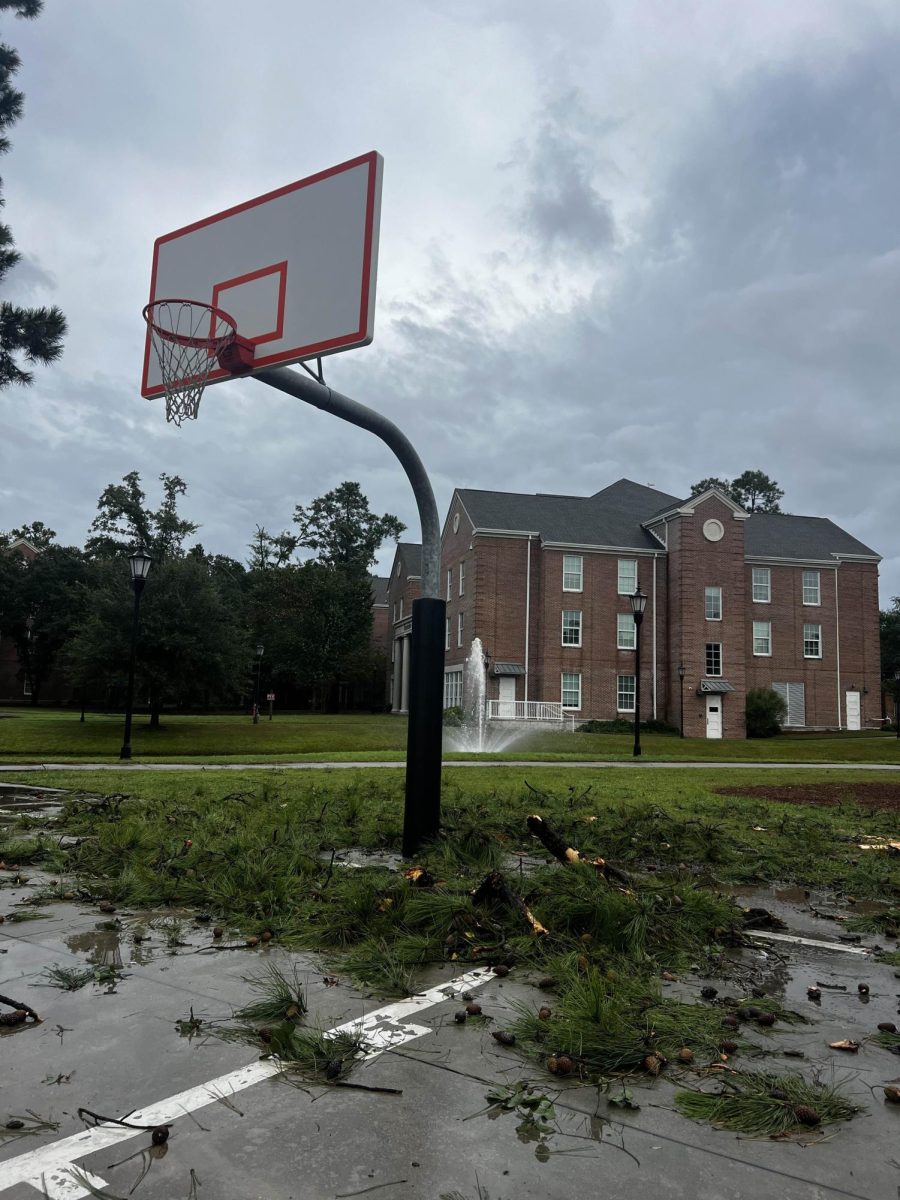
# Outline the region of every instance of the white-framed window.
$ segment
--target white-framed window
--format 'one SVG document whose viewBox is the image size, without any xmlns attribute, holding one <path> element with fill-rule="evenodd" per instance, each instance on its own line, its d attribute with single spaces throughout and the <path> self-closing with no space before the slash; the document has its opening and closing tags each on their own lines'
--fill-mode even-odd
<svg viewBox="0 0 900 1200">
<path fill-rule="evenodd" d="M 582 646 L 582 612 L 578 610 L 563 610 L 562 615 L 562 646 Z"/>
<path fill-rule="evenodd" d="M 23 690 L 23 696 L 28 697 L 32 696 L 32 688 L 30 680 L 26 677 L 24 681 Z"/>
<path fill-rule="evenodd" d="M 448 616 L 445 620 L 445 650 L 450 650 L 450 619 Z"/>
<path fill-rule="evenodd" d="M 443 705 L 444 709 L 462 706 L 463 690 L 463 673 L 462 669 L 445 672 L 444 681 L 444 698 Z"/>
<path fill-rule="evenodd" d="M 462 597 L 465 592 L 465 562 L 461 561 L 459 565 L 459 596 Z"/>
<path fill-rule="evenodd" d="M 803 605 L 808 605 L 819 606 L 821 603 L 820 580 L 820 572 L 817 570 L 803 570 L 802 575 L 802 601 Z"/>
<path fill-rule="evenodd" d="M 463 644 L 464 622 L 464 615 L 461 611 L 458 615 L 457 624 L 457 646 L 461 648 Z"/>
<path fill-rule="evenodd" d="M 394 601 L 392 611 L 392 618 L 393 622 L 397 622 L 398 614 L 397 603 L 398 602 Z"/>
<path fill-rule="evenodd" d="M 583 555 L 563 555 L 563 591 L 574 592 L 583 592 Z"/>
<path fill-rule="evenodd" d="M 753 652 L 754 656 L 771 656 L 771 622 L 765 621 L 753 621 Z"/>
<path fill-rule="evenodd" d="M 805 658 L 822 658 L 821 624 L 804 624 L 803 629 L 803 653 Z"/>
<path fill-rule="evenodd" d="M 567 709 L 581 709 L 581 673 L 563 672 L 561 676 L 561 692 L 562 708 Z"/>
<path fill-rule="evenodd" d="M 706 643 L 705 649 L 706 669 L 706 675 L 709 677 L 718 677 L 722 675 L 722 644 L 716 642 Z"/>
<path fill-rule="evenodd" d="M 446 575 L 446 600 L 448 603 L 451 599 L 452 589 L 452 568 L 447 568 Z"/>
<path fill-rule="evenodd" d="M 399 601 L 399 617 L 402 621 L 404 614 L 404 604 L 402 596 Z"/>
<path fill-rule="evenodd" d="M 770 568 L 760 567 L 752 567 L 752 601 L 759 603 L 771 603 L 771 575 Z"/>
<path fill-rule="evenodd" d="M 708 620 L 722 620 L 722 588 L 719 586 L 707 586 L 705 589 L 705 618 Z"/>
<path fill-rule="evenodd" d="M 617 649 L 624 650 L 630 650 L 635 649 L 636 639 L 636 630 L 633 613 L 617 613 Z"/>
<path fill-rule="evenodd" d="M 617 712 L 635 712 L 635 675 L 618 675 L 617 680 Z"/>
<path fill-rule="evenodd" d="M 637 560 L 631 559 L 618 559 L 618 593 L 632 595 L 637 589 Z"/>
</svg>

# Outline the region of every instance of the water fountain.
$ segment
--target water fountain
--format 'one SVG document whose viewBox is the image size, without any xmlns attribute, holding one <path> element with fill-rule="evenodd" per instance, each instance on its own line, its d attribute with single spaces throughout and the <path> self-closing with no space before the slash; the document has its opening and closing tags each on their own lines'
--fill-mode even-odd
<svg viewBox="0 0 900 1200">
<path fill-rule="evenodd" d="M 473 641 L 464 667 L 463 690 L 463 723 L 457 727 L 447 727 L 444 732 L 444 745 L 447 750 L 474 753 L 502 753 L 535 731 L 534 727 L 511 720 L 487 720 L 486 694 L 487 690 L 485 657 L 481 641 L 477 636 Z"/>
</svg>

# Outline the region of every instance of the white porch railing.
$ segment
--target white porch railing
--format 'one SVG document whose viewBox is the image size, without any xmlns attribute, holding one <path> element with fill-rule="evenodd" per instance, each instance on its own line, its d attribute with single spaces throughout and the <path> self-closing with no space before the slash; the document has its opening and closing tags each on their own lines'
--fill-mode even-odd
<svg viewBox="0 0 900 1200">
<path fill-rule="evenodd" d="M 561 722 L 567 719 L 561 702 L 490 700 L 486 700 L 486 714 L 488 719 L 551 722 Z"/>
</svg>

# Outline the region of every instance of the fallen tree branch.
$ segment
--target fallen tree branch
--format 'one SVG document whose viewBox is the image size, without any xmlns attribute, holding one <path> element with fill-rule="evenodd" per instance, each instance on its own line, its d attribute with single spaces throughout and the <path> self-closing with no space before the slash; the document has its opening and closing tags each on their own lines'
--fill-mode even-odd
<svg viewBox="0 0 900 1200">
<path fill-rule="evenodd" d="M 519 896 L 511 890 L 500 871 L 491 871 L 471 894 L 472 899 L 476 904 L 488 901 L 501 903 L 520 915 L 537 935 L 544 935 L 549 932 L 534 916 Z"/>
<path fill-rule="evenodd" d="M 568 845 L 564 838 L 540 815 L 529 815 L 526 820 L 529 830 L 557 860 L 566 865 L 585 864 L 593 867 L 608 880 L 613 880 L 629 887 L 634 885 L 634 877 L 620 868 L 614 866 L 602 858 L 586 859 L 574 848 Z"/>
<path fill-rule="evenodd" d="M 36 1012 L 26 1004 L 12 999 L 0 994 L 0 1003 L 8 1006 L 17 1011 L 23 1011 L 36 1023 L 42 1023 L 42 1020 Z"/>
</svg>

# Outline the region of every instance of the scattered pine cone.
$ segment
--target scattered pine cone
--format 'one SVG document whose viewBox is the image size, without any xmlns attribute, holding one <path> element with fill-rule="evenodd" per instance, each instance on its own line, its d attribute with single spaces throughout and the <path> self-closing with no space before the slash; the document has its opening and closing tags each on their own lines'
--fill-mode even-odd
<svg viewBox="0 0 900 1200">
<path fill-rule="evenodd" d="M 454 1012 L 454 1021 L 459 1024 L 465 1023 L 468 1014 L 466 1009 L 462 1009 Z"/>
<path fill-rule="evenodd" d="M 538 1015 L 539 1019 L 544 1020 L 549 1020 L 552 1015 L 552 1011 L 548 1006 L 543 1006 L 538 1010 Z"/>
<path fill-rule="evenodd" d="M 333 1059 L 328 1062 L 325 1073 L 327 1078 L 334 1079 L 340 1075 L 343 1068 L 343 1059 Z"/>
<path fill-rule="evenodd" d="M 115 911 L 115 906 L 111 902 L 104 900 L 99 903 L 98 906 L 99 911 L 106 913 L 110 913 Z"/>
<path fill-rule="evenodd" d="M 900 1104 L 900 1088 L 893 1086 L 886 1086 L 884 1089 L 885 1098 L 886 1102 L 894 1104 Z"/>
<path fill-rule="evenodd" d="M 261 1027 L 258 1031 L 258 1036 L 263 1043 L 268 1044 L 271 1042 L 273 1034 L 271 1028 L 267 1027 Z"/>
<path fill-rule="evenodd" d="M 253 948 L 259 944 L 259 938 L 251 935 L 251 936 L 247 938 L 245 943 L 247 947 Z"/>
<path fill-rule="evenodd" d="M 499 977 L 506 977 L 509 973 L 509 967 L 503 964 L 499 964 L 493 967 L 493 974 Z"/>
<path fill-rule="evenodd" d="M 658 1076 L 663 1068 L 664 1064 L 664 1060 L 655 1054 L 649 1054 L 643 1060 L 643 1067 L 648 1073 L 654 1076 Z"/>
<path fill-rule="evenodd" d="M 261 933 L 260 938 L 262 942 L 266 943 L 272 940 L 273 935 L 270 930 L 266 930 Z"/>
<path fill-rule="evenodd" d="M 167 1125 L 160 1125 L 152 1130 L 151 1141 L 154 1146 L 160 1146 L 167 1142 L 169 1137 L 169 1130 Z"/>
<path fill-rule="evenodd" d="M 788 1094 L 782 1089 L 778 1088 L 772 1088 L 769 1093 L 770 1098 L 780 1101 L 788 1101 Z"/>
<path fill-rule="evenodd" d="M 705 986 L 701 988 L 700 994 L 703 999 L 712 1000 L 718 995 L 718 989 L 711 986 Z"/>
<path fill-rule="evenodd" d="M 566 1054 L 561 1054 L 556 1057 L 556 1073 L 560 1075 L 568 1075 L 572 1073 L 575 1064 L 572 1058 Z"/>
<path fill-rule="evenodd" d="M 555 988 L 557 982 L 555 978 L 551 976 L 544 976 L 538 982 L 538 987 L 544 990 L 551 990 Z"/>
<path fill-rule="evenodd" d="M 683 1047 L 678 1052 L 677 1058 L 681 1063 L 688 1064 L 694 1061 L 694 1053 L 689 1047 Z"/>
<path fill-rule="evenodd" d="M 859 983 L 857 989 L 860 995 L 864 996 L 868 995 L 870 990 L 868 985 L 864 983 Z"/>
<path fill-rule="evenodd" d="M 729 1054 L 733 1054 L 737 1052 L 738 1048 L 738 1044 L 732 1040 L 724 1039 L 719 1044 L 719 1049 L 722 1053 Z"/>
<path fill-rule="evenodd" d="M 724 1018 L 722 1023 L 724 1027 L 731 1029 L 735 1029 L 739 1028 L 740 1022 L 735 1016 L 728 1016 Z"/>
<path fill-rule="evenodd" d="M 552 1055 L 545 1060 L 546 1069 L 551 1073 L 556 1074 L 558 1071 L 558 1057 Z"/>
<path fill-rule="evenodd" d="M 772 1027 L 776 1022 L 776 1015 L 770 1012 L 762 1012 L 757 1019 L 757 1024 L 766 1027 Z"/>
<path fill-rule="evenodd" d="M 507 1031 L 492 1031 L 492 1037 L 500 1044 L 506 1046 L 511 1046 L 515 1045 L 516 1041 L 515 1035 Z"/>
<path fill-rule="evenodd" d="M 217 926 L 213 929 L 213 938 L 219 939 L 223 937 L 225 931 L 223 927 Z"/>
<path fill-rule="evenodd" d="M 821 1121 L 819 1114 L 812 1108 L 804 1105 L 799 1105 L 794 1110 L 794 1114 L 797 1120 L 804 1125 L 811 1127 L 819 1125 Z"/>
<path fill-rule="evenodd" d="M 478 1016 L 482 1015 L 482 1007 L 477 1003 L 472 1002 L 466 1005 L 465 1011 L 470 1016 Z"/>
<path fill-rule="evenodd" d="M 891 1033 L 897 1033 L 897 1026 L 892 1022 L 882 1022 L 877 1025 L 877 1029 L 882 1032 Z"/>
</svg>

